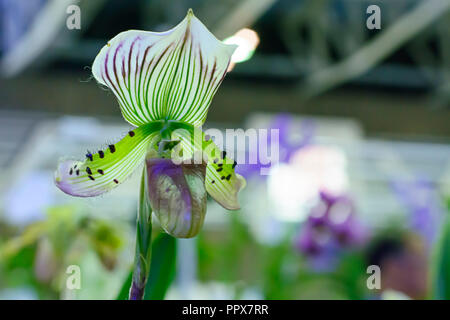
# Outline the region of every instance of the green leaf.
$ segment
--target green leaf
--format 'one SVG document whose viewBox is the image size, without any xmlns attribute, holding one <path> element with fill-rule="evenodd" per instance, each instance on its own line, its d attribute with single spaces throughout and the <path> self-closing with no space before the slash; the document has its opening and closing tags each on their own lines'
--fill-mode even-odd
<svg viewBox="0 0 450 320">
<path fill-rule="evenodd" d="M 448 218 L 445 224 L 444 224 L 440 239 L 433 253 L 432 266 L 432 287 L 431 294 L 433 299 L 446 300 L 450 299 L 450 221 Z"/>
<path fill-rule="evenodd" d="M 176 239 L 168 234 L 164 233 L 159 235 L 153 242 L 152 249 L 151 267 L 148 281 L 145 290 L 144 300 L 163 300 L 175 276 L 176 262 Z"/>
<path fill-rule="evenodd" d="M 130 288 L 132 280 L 132 276 L 133 272 L 131 271 L 125 280 L 121 288 L 117 297 L 116 296 L 116 300 L 128 300 Z"/>
</svg>

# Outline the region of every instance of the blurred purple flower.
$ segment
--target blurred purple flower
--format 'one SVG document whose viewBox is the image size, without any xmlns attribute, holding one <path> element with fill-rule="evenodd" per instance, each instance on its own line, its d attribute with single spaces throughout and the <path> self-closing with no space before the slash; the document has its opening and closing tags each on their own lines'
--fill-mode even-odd
<svg viewBox="0 0 450 320">
<path fill-rule="evenodd" d="M 419 178 L 414 181 L 404 181 L 396 180 L 391 182 L 391 186 L 401 203 L 405 206 L 409 213 L 409 218 L 410 228 L 422 236 L 426 242 L 428 246 L 431 246 L 436 239 L 444 213 L 439 198 L 436 186 L 427 179 Z"/>
<path fill-rule="evenodd" d="M 295 128 L 293 125 L 293 119 L 291 115 L 287 114 L 279 114 L 274 120 L 270 128 L 279 130 L 279 137 L 280 151 L 282 151 L 280 157 L 280 162 L 287 162 L 291 157 L 293 153 L 311 143 L 314 136 L 315 123 L 311 120 L 302 120 L 300 128 Z M 296 132 L 290 132 L 293 127 L 296 129 L 300 129 L 299 132 L 302 138 L 298 142 L 293 144 L 290 138 Z"/>
<path fill-rule="evenodd" d="M 354 248 L 363 245 L 368 237 L 368 230 L 361 223 L 356 215 L 353 201 L 348 197 L 344 195 L 336 196 L 324 192 L 320 192 L 320 200 L 318 204 L 312 208 L 308 217 L 295 241 L 295 246 L 300 252 L 306 256 L 311 267 L 317 271 L 329 271 L 335 267 L 339 257 L 339 253 L 344 250 Z"/>
<path fill-rule="evenodd" d="M 274 129 L 279 129 L 279 141 L 271 141 L 271 137 L 269 134 L 267 147 L 269 150 L 272 143 L 279 143 L 279 157 L 278 162 L 289 162 L 290 159 L 293 153 L 310 144 L 314 136 L 315 128 L 315 123 L 311 120 L 303 120 L 300 126 L 295 126 L 293 118 L 290 114 L 279 114 L 268 127 L 269 130 Z M 236 172 L 247 178 L 254 174 L 260 175 L 260 169 L 270 167 L 270 165 L 264 165 L 260 163 L 258 154 L 265 152 L 265 150 L 261 151 L 259 144 L 254 154 L 247 154 L 246 159 L 254 158 L 259 160 L 257 164 L 241 164 L 236 168 Z M 301 138 L 298 142 L 293 143 L 291 138 L 298 133 Z"/>
</svg>

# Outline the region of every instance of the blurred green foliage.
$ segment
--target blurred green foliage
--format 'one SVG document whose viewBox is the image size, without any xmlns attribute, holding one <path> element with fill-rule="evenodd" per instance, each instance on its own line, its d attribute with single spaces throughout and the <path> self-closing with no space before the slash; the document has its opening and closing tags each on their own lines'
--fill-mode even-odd
<svg viewBox="0 0 450 320">
<path fill-rule="evenodd" d="M 63 297 L 63 282 L 66 277 L 65 270 L 68 264 L 78 264 L 90 270 L 86 280 L 91 283 L 85 288 L 101 298 L 104 290 L 113 290 L 110 294 L 118 299 L 127 299 L 131 279 L 130 275 L 131 258 L 123 260 L 122 252 L 125 248 L 131 252 L 132 243 L 127 247 L 126 242 L 134 236 L 125 232 L 126 227 L 132 229 L 132 223 L 123 227 L 113 222 L 95 218 L 75 207 L 65 206 L 48 209 L 47 219 L 31 224 L 23 230 L 2 224 L 0 236 L 0 293 L 7 288 L 31 288 L 39 299 L 59 299 Z M 366 251 L 362 249 L 342 252 L 339 257 L 339 262 L 333 270 L 319 272 L 310 266 L 306 258 L 296 250 L 292 240 L 299 226 L 290 225 L 282 238 L 271 244 L 263 244 L 257 241 L 247 225 L 243 211 L 228 215 L 228 224 L 219 228 L 205 228 L 198 237 L 198 280 L 204 284 L 212 281 L 223 283 L 231 288 L 235 299 L 246 298 L 249 289 L 256 291 L 265 299 L 358 299 L 377 298 L 378 292 L 370 292 L 366 287 L 367 273 Z M 176 239 L 157 229 L 154 234 L 151 269 L 145 299 L 164 299 L 176 276 Z M 430 261 L 430 286 L 429 298 L 440 299 L 450 299 L 450 221 L 447 216 Z M 392 222 L 390 229 L 378 230 L 371 242 L 388 235 L 401 237 L 403 229 L 408 232 L 404 225 Z M 105 285 L 105 281 L 118 283 L 110 286 Z M 119 272 L 112 272 L 120 266 Z M 99 267 L 91 267 L 94 262 Z M 87 293 L 81 297 L 91 297 Z"/>
<path fill-rule="evenodd" d="M 31 287 L 36 293 L 38 298 L 45 299 L 56 299 L 61 297 L 66 276 L 65 272 L 68 265 L 80 264 L 84 257 L 89 251 L 93 251 L 105 269 L 112 270 L 116 267 L 119 254 L 124 246 L 124 231 L 112 222 L 89 217 L 89 212 L 82 212 L 74 206 L 62 206 L 48 209 L 46 219 L 27 226 L 23 231 L 17 230 L 17 235 L 10 235 L 0 238 L 0 288 Z"/>
<path fill-rule="evenodd" d="M 230 224 L 226 231 L 202 232 L 199 236 L 198 246 L 199 254 L 199 280 L 206 282 L 212 279 L 224 282 L 234 287 L 235 299 L 244 298 L 245 289 L 254 288 L 262 292 L 262 297 L 266 299 L 312 299 L 316 298 L 327 299 L 363 299 L 368 295 L 365 286 L 366 277 L 363 251 L 344 254 L 338 267 L 331 272 L 316 273 L 308 266 L 304 257 L 295 250 L 292 241 L 295 229 L 289 230 L 282 240 L 272 245 L 264 245 L 257 242 L 250 232 L 240 213 L 233 213 L 230 217 Z"/>
</svg>

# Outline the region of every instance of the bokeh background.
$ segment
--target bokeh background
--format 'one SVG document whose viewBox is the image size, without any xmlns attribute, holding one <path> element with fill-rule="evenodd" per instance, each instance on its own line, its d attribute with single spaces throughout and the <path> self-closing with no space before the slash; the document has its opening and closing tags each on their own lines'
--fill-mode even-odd
<svg viewBox="0 0 450 320">
<path fill-rule="evenodd" d="M 53 185 L 53 172 L 60 156 L 82 157 L 87 149 L 95 149 L 116 141 L 131 127 L 122 119 L 114 95 L 97 84 L 91 77 L 90 65 L 101 47 L 117 33 L 130 29 L 165 31 L 181 21 L 189 7 L 218 38 L 239 44 L 240 55 L 234 57 L 235 63 L 212 103 L 206 125 L 213 128 L 279 128 L 280 164 L 267 167 L 270 175 L 260 175 L 260 165 L 236 167 L 249 183 L 241 195 L 242 210 L 229 213 L 211 201 L 203 231 L 195 239 L 170 241 L 165 244 L 177 252 L 176 258 L 167 255 L 163 245 L 156 266 L 165 271 L 166 284 L 155 283 L 155 299 L 450 299 L 450 0 L 170 0 L 0 0 L 0 299 L 116 299 L 124 289 L 133 261 L 138 181 L 138 174 L 109 194 L 95 199 L 78 199 L 67 196 Z M 381 8 L 381 30 L 370 30 L 366 27 L 367 7 L 375 4 Z M 75 3 L 81 8 L 81 28 L 70 30 L 66 27 L 67 7 Z M 65 286 L 70 264 L 81 269 L 81 289 L 70 290 Z M 381 267 L 381 289 L 373 288 L 373 270 L 369 266 Z M 226 150 L 230 154 L 244 150 Z"/>
</svg>

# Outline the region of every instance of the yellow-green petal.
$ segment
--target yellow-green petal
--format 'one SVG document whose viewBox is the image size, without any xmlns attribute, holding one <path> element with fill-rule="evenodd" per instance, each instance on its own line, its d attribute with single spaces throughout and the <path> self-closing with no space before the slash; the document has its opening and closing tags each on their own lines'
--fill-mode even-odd
<svg viewBox="0 0 450 320">
<path fill-rule="evenodd" d="M 211 197 L 225 208 L 231 210 L 236 210 L 241 208 L 238 199 L 238 193 L 245 187 L 246 183 L 245 179 L 240 175 L 235 173 L 236 162 L 219 149 L 215 143 L 210 139 L 205 139 L 205 134 L 199 129 L 187 126 L 182 126 L 179 129 L 174 131 L 171 139 L 180 141 L 179 145 L 175 148 L 173 157 L 178 161 L 192 159 L 200 161 L 207 161 L 206 175 L 205 184 L 206 190 Z M 180 150 L 182 155 L 181 159 L 175 157 L 180 155 Z M 197 156 L 200 152 L 202 157 Z"/>
<path fill-rule="evenodd" d="M 55 184 L 64 192 L 72 196 L 85 197 L 91 197 L 99 195 L 109 191 L 124 181 L 137 167 L 143 163 L 150 144 L 156 143 L 159 136 L 159 131 L 163 125 L 159 122 L 155 122 L 147 125 L 142 126 L 128 132 L 126 136 L 116 144 L 111 144 L 106 148 L 97 152 L 87 153 L 84 161 L 66 160 L 59 161 L 58 167 L 55 173 Z"/>
</svg>

